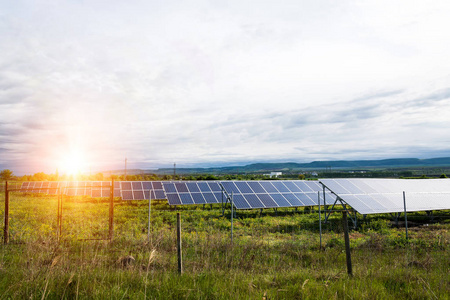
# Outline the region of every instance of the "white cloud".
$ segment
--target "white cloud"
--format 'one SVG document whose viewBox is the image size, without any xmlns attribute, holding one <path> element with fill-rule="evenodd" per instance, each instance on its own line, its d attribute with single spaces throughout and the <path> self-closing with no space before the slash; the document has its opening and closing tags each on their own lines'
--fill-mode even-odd
<svg viewBox="0 0 450 300">
<path fill-rule="evenodd" d="M 207 1 L 88 1 L 17 1 L 3 5 L 0 15 L 0 117 L 0 164 L 14 169 L 18 161 L 23 162 L 16 172 L 53 171 L 56 167 L 54 159 L 75 145 L 87 154 L 91 165 L 101 168 L 121 167 L 125 156 L 131 164 L 151 167 L 169 165 L 175 160 L 180 164 L 207 164 L 264 160 L 314 160 L 412 156 L 425 157 L 434 153 L 446 154 L 449 137 L 445 130 L 448 126 L 449 53 L 450 43 L 447 38 L 450 26 L 447 16 L 449 5 L 444 1 L 428 3 L 369 1 L 292 1 L 251 3 L 235 1 L 220 4 Z"/>
</svg>

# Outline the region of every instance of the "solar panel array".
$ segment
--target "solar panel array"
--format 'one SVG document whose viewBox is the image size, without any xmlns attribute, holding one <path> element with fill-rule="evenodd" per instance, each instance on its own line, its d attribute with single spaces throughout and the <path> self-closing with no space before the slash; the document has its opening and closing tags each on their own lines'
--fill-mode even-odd
<svg viewBox="0 0 450 300">
<path fill-rule="evenodd" d="M 233 193 L 233 203 L 237 209 L 268 208 L 310 206 L 317 206 L 317 192 L 322 192 L 322 186 L 316 181 L 305 181 L 296 180 L 292 181 L 181 181 L 177 182 L 171 181 L 114 181 L 114 196 L 127 200 L 158 199 L 167 199 L 170 205 L 207 204 L 213 204 L 225 202 Z M 107 181 L 100 182 L 80 181 L 76 182 L 24 182 L 21 190 L 42 193 L 50 193 L 46 187 L 60 187 L 64 195 L 76 196 L 109 197 L 111 182 Z M 328 193 L 326 198 L 329 205 L 332 195 Z M 54 189 L 50 192 L 55 195 L 58 191 Z"/>
<path fill-rule="evenodd" d="M 27 192 L 49 194 L 58 194 L 58 187 L 64 195 L 73 196 L 109 197 L 110 195 L 111 181 L 61 181 L 59 182 L 23 182 L 21 188 L 21 192 Z M 140 200 L 149 199 L 149 195 L 151 195 L 151 199 L 166 199 L 161 182 L 141 181 L 114 181 L 114 197 L 120 197 L 124 200 Z"/>
<path fill-rule="evenodd" d="M 403 191 L 406 192 L 407 211 L 416 211 L 450 209 L 450 179 L 411 180 L 401 179 L 323 179 L 319 181 L 287 180 L 257 181 L 114 181 L 114 197 L 120 197 L 125 200 L 163 199 L 167 199 L 170 205 L 207 204 L 222 203 L 233 194 L 233 203 L 237 209 L 269 208 L 286 207 L 313 206 L 317 205 L 318 191 L 323 204 L 322 183 L 327 189 L 325 195 L 326 205 L 332 204 L 336 195 L 361 214 L 404 212 Z M 37 181 L 35 182 L 23 182 L 21 188 L 22 192 L 44 193 L 54 195 L 61 191 L 64 195 L 75 196 L 110 197 L 111 181 L 69 181 L 51 182 Z"/>
<path fill-rule="evenodd" d="M 277 181 L 220 181 L 228 195 L 233 194 L 233 202 L 237 209 L 267 208 L 288 207 L 314 206 L 318 204 L 318 192 L 322 192 L 322 186 L 316 181 L 291 180 L 287 181 L 275 180 Z M 325 197 L 327 204 L 331 204 L 331 194 L 327 193 Z M 322 200 L 323 194 L 319 193 Z"/>
<path fill-rule="evenodd" d="M 319 181 L 357 211 L 362 214 L 404 212 L 403 192 L 405 192 L 406 206 L 406 211 L 421 211 L 450 209 L 450 179 L 323 179 Z"/>
<path fill-rule="evenodd" d="M 222 191 L 222 189 L 218 182 L 214 181 L 188 181 L 186 182 L 163 182 L 163 185 L 167 199 L 170 205 L 202 204 L 209 204 L 220 203 L 225 200 Z"/>
<path fill-rule="evenodd" d="M 166 199 L 166 198 L 162 184 L 162 182 L 158 181 L 121 181 L 114 184 L 119 186 L 121 192 L 120 197 L 124 200 L 143 200 L 148 199 L 151 195 L 151 199 Z"/>
<path fill-rule="evenodd" d="M 299 181 L 213 181 L 163 182 L 163 184 L 169 204 L 174 205 L 205 204 L 221 203 L 233 194 L 233 203 L 237 209 L 269 208 L 286 207 L 313 206 L 317 205 L 317 192 L 322 192 L 322 186 L 316 181 Z M 326 199 L 333 197 L 331 193 L 327 193 Z M 331 204 L 330 199 L 326 203 Z M 222 188 L 226 193 L 222 193 Z"/>
<path fill-rule="evenodd" d="M 110 193 L 111 181 L 69 181 L 49 182 L 37 181 L 35 182 L 23 182 L 20 189 L 23 192 L 27 192 L 49 194 L 54 195 L 58 193 L 60 188 L 62 194 L 72 196 L 80 196 L 103 197 L 109 197 Z M 120 196 L 120 188 L 115 191 L 115 196 Z"/>
</svg>

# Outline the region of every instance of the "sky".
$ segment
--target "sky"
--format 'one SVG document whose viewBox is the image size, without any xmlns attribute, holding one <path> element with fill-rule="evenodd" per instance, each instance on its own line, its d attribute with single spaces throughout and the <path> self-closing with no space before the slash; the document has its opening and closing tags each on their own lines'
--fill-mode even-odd
<svg viewBox="0 0 450 300">
<path fill-rule="evenodd" d="M 202 167 L 236 165 L 258 162 L 302 162 L 334 160 L 450 157 L 450 1 L 352 1 L 310 0 L 253 1 L 91 0 L 0 0 L 0 170 L 8 168 L 17 174 L 68 172 L 75 169 L 92 172 L 124 168 L 125 157 L 129 168 L 153 169 L 163 167 Z"/>
</svg>

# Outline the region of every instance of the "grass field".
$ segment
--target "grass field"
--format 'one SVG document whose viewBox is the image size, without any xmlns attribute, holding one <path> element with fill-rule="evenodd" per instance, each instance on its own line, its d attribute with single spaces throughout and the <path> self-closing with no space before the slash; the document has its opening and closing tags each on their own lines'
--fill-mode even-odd
<svg viewBox="0 0 450 300">
<path fill-rule="evenodd" d="M 0 246 L 0 299 L 268 299 L 450 299 L 450 212 L 439 212 L 439 223 L 433 223 L 422 213 L 408 214 L 408 219 L 423 225 L 409 228 L 409 241 L 405 236 L 405 229 L 390 227 L 390 216 L 369 216 L 363 222 L 360 215 L 360 227 L 349 234 L 352 251 L 353 277 L 347 274 L 341 219 L 342 213 L 334 213 L 329 222 L 323 225 L 322 251 L 320 247 L 318 214 L 300 209 L 296 212 L 292 209 L 259 211 L 238 211 L 234 224 L 234 243 L 230 242 L 230 210 L 222 217 L 220 207 L 181 207 L 175 211 L 164 202 L 153 203 L 151 219 L 151 240 L 147 241 L 148 201 L 115 202 L 114 241 L 99 240 L 108 236 L 108 203 L 106 199 L 76 198 L 65 197 L 61 241 L 57 237 L 57 197 L 12 193 L 10 208 L 10 244 Z M 176 212 L 182 213 L 183 275 L 177 273 Z M 134 256 L 134 263 L 124 266 L 119 259 L 129 255 Z M 4 193 L 0 193 L 0 217 L 4 220 Z"/>
</svg>

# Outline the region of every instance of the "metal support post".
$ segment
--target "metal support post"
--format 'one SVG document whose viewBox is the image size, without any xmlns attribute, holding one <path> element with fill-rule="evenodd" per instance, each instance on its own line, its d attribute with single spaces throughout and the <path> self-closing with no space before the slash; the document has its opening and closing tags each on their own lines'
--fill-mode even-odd
<svg viewBox="0 0 450 300">
<path fill-rule="evenodd" d="M 231 207 L 231 243 L 233 243 L 233 216 L 234 212 L 233 205 L 233 192 L 231 192 L 231 201 L 230 199 Z"/>
<path fill-rule="evenodd" d="M 224 196 L 224 189 L 222 185 L 221 186 L 221 191 L 222 189 L 221 198 L 221 204 L 222 212 L 222 216 L 224 216 L 225 210 L 223 201 L 224 199 L 223 200 Z"/>
<path fill-rule="evenodd" d="M 321 210 L 320 197 L 320 193 L 318 190 L 318 197 L 319 213 L 319 223 L 320 239 L 320 249 L 322 249 L 322 234 L 321 217 Z"/>
<path fill-rule="evenodd" d="M 177 246 L 178 264 L 178 273 L 181 274 L 182 274 L 182 252 L 181 233 L 181 220 L 180 213 L 177 213 Z"/>
<path fill-rule="evenodd" d="M 408 228 L 407 217 L 406 200 L 405 191 L 403 191 L 403 196 L 404 208 L 405 222 L 406 238 L 408 241 Z"/>
</svg>

